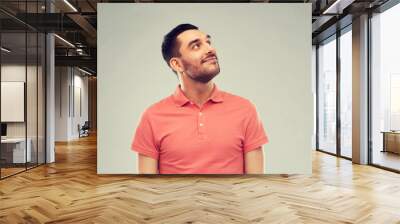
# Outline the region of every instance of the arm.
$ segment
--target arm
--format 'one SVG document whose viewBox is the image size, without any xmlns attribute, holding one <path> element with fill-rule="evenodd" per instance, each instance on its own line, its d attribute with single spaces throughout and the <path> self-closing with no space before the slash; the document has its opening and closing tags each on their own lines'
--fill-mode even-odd
<svg viewBox="0 0 400 224">
<path fill-rule="evenodd" d="M 153 158 L 150 157 L 142 154 L 140 153 L 138 153 L 138 168 L 139 174 L 158 174 L 158 161 Z"/>
<path fill-rule="evenodd" d="M 134 135 L 131 146 L 131 150 L 135 151 L 137 156 L 137 174 L 158 174 L 158 167 L 159 155 L 158 148 L 150 121 L 149 115 L 147 109 L 142 115 L 139 122 Z"/>
<path fill-rule="evenodd" d="M 248 174 L 264 174 L 264 157 L 262 147 L 260 147 L 258 148 L 250 151 L 246 153 L 245 152 L 244 159 L 245 173 Z"/>
</svg>

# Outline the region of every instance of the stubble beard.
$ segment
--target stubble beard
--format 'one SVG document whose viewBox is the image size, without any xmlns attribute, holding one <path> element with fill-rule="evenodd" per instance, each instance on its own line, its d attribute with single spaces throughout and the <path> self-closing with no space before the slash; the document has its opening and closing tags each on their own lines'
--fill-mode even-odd
<svg viewBox="0 0 400 224">
<path fill-rule="evenodd" d="M 193 80 L 199 82 L 203 83 L 207 83 L 213 79 L 213 78 L 219 74 L 220 70 L 219 64 L 217 67 L 217 68 L 211 70 L 213 71 L 201 71 L 189 72 L 185 72 L 188 77 Z M 217 61 L 216 63 L 218 63 Z"/>
</svg>

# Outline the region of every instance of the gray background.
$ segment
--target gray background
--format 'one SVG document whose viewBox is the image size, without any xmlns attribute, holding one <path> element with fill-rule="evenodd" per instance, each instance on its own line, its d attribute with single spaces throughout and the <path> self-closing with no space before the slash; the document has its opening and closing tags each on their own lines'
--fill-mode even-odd
<svg viewBox="0 0 400 224">
<path fill-rule="evenodd" d="M 137 173 L 136 154 L 129 149 L 133 135 L 141 114 L 148 106 L 171 94 L 178 84 L 178 80 L 163 60 L 160 49 L 163 36 L 175 26 L 182 23 L 191 23 L 212 36 L 212 42 L 217 51 L 221 68 L 221 72 L 215 80 L 220 89 L 233 93 L 251 100 L 256 106 L 270 141 L 264 148 L 266 173 L 311 174 L 311 163 L 313 120 L 313 103 L 311 81 L 311 4 L 201 4 L 197 3 L 189 4 L 122 4 L 103 3 L 98 6 L 98 167 L 98 174 L 126 174 Z"/>
</svg>

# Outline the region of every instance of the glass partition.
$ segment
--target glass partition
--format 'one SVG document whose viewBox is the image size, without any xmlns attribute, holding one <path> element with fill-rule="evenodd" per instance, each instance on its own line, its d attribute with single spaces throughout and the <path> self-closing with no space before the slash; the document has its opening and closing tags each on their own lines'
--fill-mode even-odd
<svg viewBox="0 0 400 224">
<path fill-rule="evenodd" d="M 14 10 L 14 13 L 8 13 L 5 11 L 0 11 L 0 44 L 1 48 L 0 65 L 1 96 L 0 100 L 1 104 L 0 108 L 1 128 L 2 137 L 0 147 L 0 178 L 4 178 L 36 166 L 45 163 L 45 61 L 46 57 L 45 46 L 46 42 L 44 34 L 29 24 L 38 17 L 34 16 L 26 23 L 17 18 L 25 18 L 26 12 L 31 13 L 44 13 L 44 1 L 0 1 L 0 8 L 8 10 Z"/>
<path fill-rule="evenodd" d="M 38 50 L 37 48 L 38 36 L 36 32 L 28 32 L 27 35 L 27 45 L 28 51 L 27 59 L 28 57 L 27 66 L 27 97 L 26 101 L 27 121 L 27 150 L 31 152 L 30 155 L 31 156 L 30 160 L 27 164 L 28 168 L 32 167 L 37 165 L 37 156 L 38 158 L 37 150 L 38 148 L 37 139 L 38 125 L 37 127 L 38 118 L 37 120 L 38 115 L 37 111 L 38 107 L 38 101 L 37 103 L 38 93 L 37 83 L 38 77 Z"/>
<path fill-rule="evenodd" d="M 27 145 L 26 142 L 26 105 L 26 76 L 27 72 L 26 59 L 26 32 L 20 32 L 18 33 L 1 33 L 1 45 L 2 49 L 1 56 L 1 108 L 0 106 L 1 114 L 2 136 L 0 148 L 1 152 L 1 175 L 4 177 L 26 170 L 26 162 L 30 162 L 31 152 L 26 150 Z"/>
</svg>

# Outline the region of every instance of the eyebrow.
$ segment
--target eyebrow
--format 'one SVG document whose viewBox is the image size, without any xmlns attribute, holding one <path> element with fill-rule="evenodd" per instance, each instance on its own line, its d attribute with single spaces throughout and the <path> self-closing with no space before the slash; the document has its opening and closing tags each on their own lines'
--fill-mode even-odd
<svg viewBox="0 0 400 224">
<path fill-rule="evenodd" d="M 196 38 L 196 39 L 189 42 L 188 46 L 190 47 L 192 44 L 197 42 L 201 40 L 198 38 Z M 211 39 L 211 36 L 209 35 L 205 36 L 208 38 L 206 39 Z"/>
</svg>

